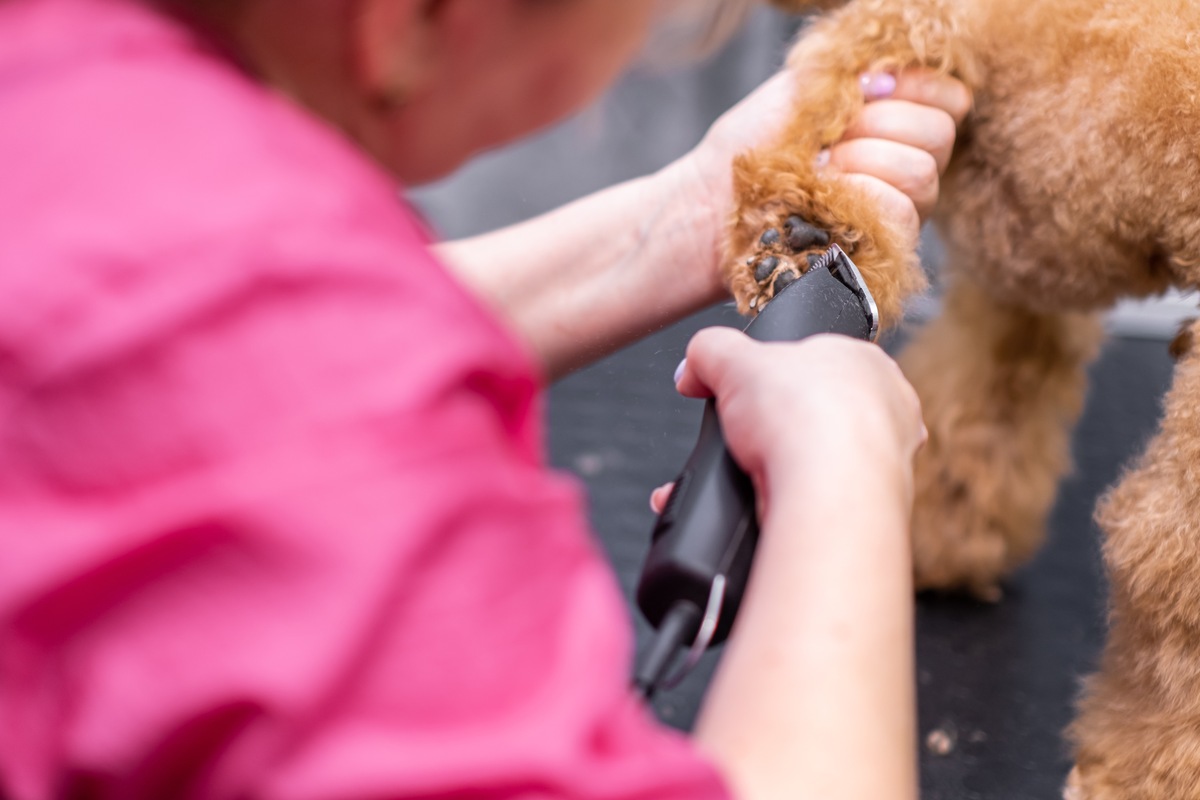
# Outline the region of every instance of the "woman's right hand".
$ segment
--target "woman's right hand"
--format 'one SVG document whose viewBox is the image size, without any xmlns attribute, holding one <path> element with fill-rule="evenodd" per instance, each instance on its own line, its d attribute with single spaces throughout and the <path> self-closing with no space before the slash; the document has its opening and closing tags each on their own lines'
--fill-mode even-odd
<svg viewBox="0 0 1200 800">
<path fill-rule="evenodd" d="M 798 343 L 760 343 L 729 327 L 702 330 L 692 339 L 677 385 L 683 395 L 700 398 L 715 396 L 725 438 L 731 454 L 753 479 L 763 502 L 760 514 L 769 513 L 771 492 L 799 480 L 815 487 L 827 479 L 880 481 L 894 476 L 908 503 L 912 500 L 912 459 L 926 437 L 917 396 L 893 360 L 880 347 L 845 337 L 824 334 Z M 841 470 L 853 470 L 853 474 L 839 474 Z"/>
<path fill-rule="evenodd" d="M 730 453 L 751 476 L 758 490 L 761 533 L 753 573 L 728 645 L 697 722 L 696 741 L 712 757 L 738 796 L 754 799 L 805 796 L 829 798 L 917 797 L 915 685 L 911 567 L 908 528 L 913 497 L 912 459 L 925 437 L 917 396 L 896 365 L 880 348 L 855 339 L 825 335 L 794 343 L 759 343 L 732 329 L 708 329 L 693 337 L 678 385 L 682 393 L 696 397 L 714 395 Z"/>
</svg>

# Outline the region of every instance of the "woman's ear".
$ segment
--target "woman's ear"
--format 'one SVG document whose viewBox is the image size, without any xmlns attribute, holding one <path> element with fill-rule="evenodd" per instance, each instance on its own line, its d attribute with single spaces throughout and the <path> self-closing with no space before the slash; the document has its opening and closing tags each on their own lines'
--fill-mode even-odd
<svg viewBox="0 0 1200 800">
<path fill-rule="evenodd" d="M 770 0 L 770 4 L 783 10 L 798 13 L 811 13 L 830 10 L 838 8 L 845 4 L 846 0 Z"/>
<path fill-rule="evenodd" d="M 357 78 L 371 94 L 390 107 L 402 105 L 440 78 L 494 49 L 512 33 L 513 23 L 522 12 L 522 0 L 357 0 L 352 29 Z"/>
<path fill-rule="evenodd" d="M 355 76 L 365 91 L 382 107 L 398 107 L 423 90 L 435 74 L 444 49 L 438 16 L 444 0 L 357 0 L 349 34 L 354 38 L 351 50 Z"/>
</svg>

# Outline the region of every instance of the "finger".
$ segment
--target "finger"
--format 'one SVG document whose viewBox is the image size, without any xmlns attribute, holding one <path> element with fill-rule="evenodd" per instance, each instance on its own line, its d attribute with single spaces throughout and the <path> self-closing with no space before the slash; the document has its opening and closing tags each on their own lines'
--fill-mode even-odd
<svg viewBox="0 0 1200 800">
<path fill-rule="evenodd" d="M 678 391 L 685 396 L 696 398 L 708 398 L 721 391 L 731 364 L 735 363 L 752 340 L 734 328 L 714 327 L 702 330 L 693 337 L 689 344 L 683 369 L 676 383 Z"/>
<path fill-rule="evenodd" d="M 650 506 L 653 512 L 657 514 L 661 514 L 674 488 L 675 484 L 672 482 L 659 487 L 651 493 L 650 502 Z"/>
<path fill-rule="evenodd" d="M 918 148 L 930 153 L 935 159 L 939 173 L 944 171 L 950 160 L 956 135 L 956 126 L 952 117 L 943 110 L 905 100 L 882 100 L 865 106 L 857 119 L 844 134 L 843 141 L 864 138 L 883 139 Z"/>
<path fill-rule="evenodd" d="M 937 163 L 933 155 L 922 149 L 884 139 L 854 139 L 831 147 L 830 163 L 845 173 L 855 173 L 876 178 L 885 182 L 909 197 L 922 218 L 931 212 L 937 201 L 939 186 L 939 173 Z"/>
<path fill-rule="evenodd" d="M 862 187 L 876 202 L 882 214 L 903 229 L 907 230 L 911 238 L 911 244 L 915 246 L 919 237 L 921 218 L 916 207 L 908 196 L 890 184 L 872 176 L 860 174 L 847 174 L 843 179 Z"/>
<path fill-rule="evenodd" d="M 955 78 L 930 70 L 917 68 L 902 71 L 898 76 L 894 92 L 890 95 L 891 99 L 906 100 L 939 109 L 948 113 L 957 124 L 961 123 L 972 108 L 973 99 L 965 84 Z"/>
</svg>

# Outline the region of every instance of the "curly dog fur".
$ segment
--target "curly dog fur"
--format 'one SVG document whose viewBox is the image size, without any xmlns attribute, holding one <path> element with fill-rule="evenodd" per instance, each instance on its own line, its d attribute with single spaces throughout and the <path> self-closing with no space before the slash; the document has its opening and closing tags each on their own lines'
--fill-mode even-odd
<svg viewBox="0 0 1200 800">
<path fill-rule="evenodd" d="M 864 103 L 858 78 L 863 72 L 925 66 L 957 75 L 974 91 L 975 102 L 944 180 L 936 222 L 948 253 L 945 313 L 914 338 L 900 359 L 924 402 L 931 441 L 919 458 L 913 536 L 917 585 L 998 598 L 1000 578 L 1037 551 L 1060 478 L 1070 467 L 1069 440 L 1086 392 L 1086 369 L 1098 351 L 1102 334 L 1097 314 L 1122 297 L 1151 295 L 1200 283 L 1200 4 L 1185 0 L 853 0 L 846 5 L 830 0 L 820 4 L 834 9 L 807 28 L 791 55 L 798 85 L 794 117 L 780 141 L 739 158 L 733 169 L 739 204 L 728 231 L 727 278 L 744 312 L 760 307 L 774 293 L 779 274 L 802 271 L 823 242 L 778 235 L 801 218 L 826 231 L 854 257 L 878 301 L 886 323 L 898 322 L 906 299 L 925 285 L 913 242 L 879 217 L 866 194 L 815 163 L 819 152 L 840 138 Z M 1064 795 L 1072 800 L 1178 800 L 1200 797 L 1200 354 L 1194 346 L 1200 324 L 1192 324 L 1176 339 L 1177 373 L 1159 434 L 1098 510 L 1112 592 L 1111 630 L 1100 673 L 1089 681 L 1071 732 L 1077 764 Z"/>
</svg>

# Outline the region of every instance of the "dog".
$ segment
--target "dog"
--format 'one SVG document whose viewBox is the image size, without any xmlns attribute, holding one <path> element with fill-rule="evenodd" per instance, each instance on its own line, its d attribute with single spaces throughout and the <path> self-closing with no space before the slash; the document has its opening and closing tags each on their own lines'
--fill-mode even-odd
<svg viewBox="0 0 1200 800">
<path fill-rule="evenodd" d="M 913 532 L 915 578 L 918 588 L 963 591 L 998 601 L 1003 577 L 1038 551 L 1059 481 L 1070 467 L 1070 433 L 1083 408 L 1088 368 L 1103 343 L 1100 313 L 1123 297 L 1144 297 L 1200 285 L 1200 2 L 1178 0 L 833 0 L 802 34 L 789 59 L 797 81 L 794 114 L 779 140 L 739 157 L 733 166 L 737 204 L 727 235 L 726 279 L 743 313 L 754 313 L 834 240 L 852 256 L 877 300 L 885 325 L 899 322 L 906 302 L 926 281 L 909 234 L 884 220 L 864 191 L 816 165 L 819 152 L 840 139 L 864 103 L 859 78 L 864 72 L 923 67 L 954 74 L 972 90 L 975 99 L 943 181 L 934 220 L 946 250 L 943 315 L 915 334 L 898 359 L 922 399 L 930 441 L 918 457 Z M 1087 681 L 1069 734 L 1076 762 L 1063 794 L 1069 800 L 1183 800 L 1200 797 L 1200 346 L 1200 322 L 1187 323 L 1171 347 L 1177 366 L 1159 431 L 1096 510 L 1111 589 L 1109 634 L 1099 672 Z M 796 11 L 812 3 L 775 1 Z"/>
</svg>

